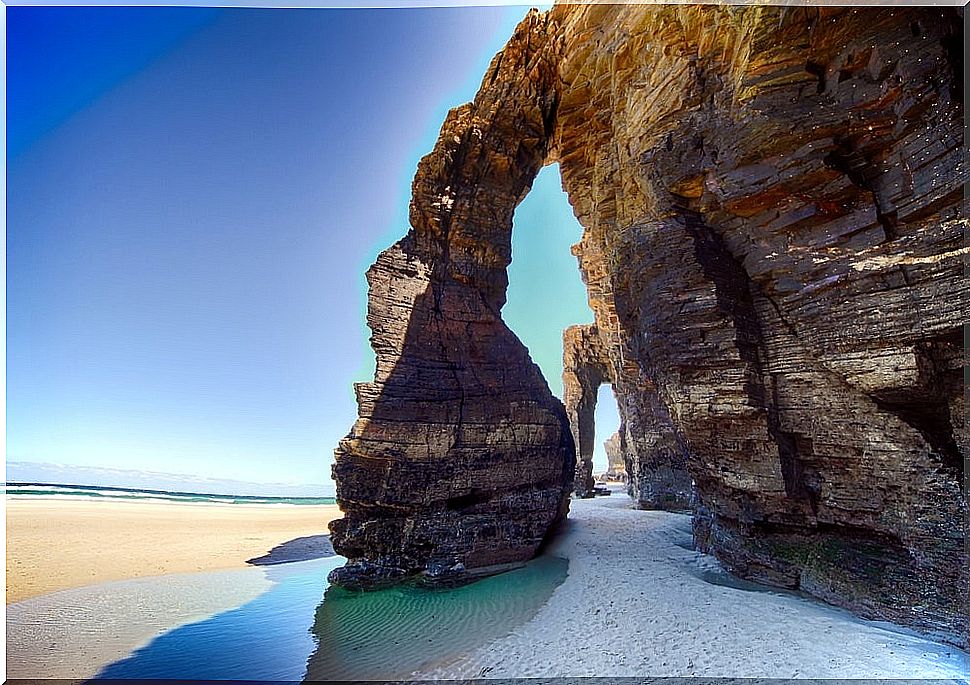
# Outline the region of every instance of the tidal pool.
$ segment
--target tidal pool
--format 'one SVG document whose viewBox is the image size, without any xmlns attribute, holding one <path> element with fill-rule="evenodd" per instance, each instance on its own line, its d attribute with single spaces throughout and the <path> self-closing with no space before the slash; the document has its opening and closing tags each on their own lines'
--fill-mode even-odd
<svg viewBox="0 0 970 685">
<path fill-rule="evenodd" d="M 436 590 L 407 586 L 368 592 L 354 592 L 326 585 L 327 572 L 345 562 L 340 556 L 285 564 L 265 568 L 272 587 L 257 598 L 237 608 L 167 632 L 124 658 L 101 669 L 97 679 L 259 680 L 264 681 L 401 679 L 418 670 L 457 658 L 468 649 L 509 634 L 532 617 L 566 578 L 568 561 L 554 557 L 540 557 L 521 568 L 457 588 Z"/>
<path fill-rule="evenodd" d="M 429 589 L 407 585 L 378 591 L 363 592 L 334 587 L 328 588 L 311 630 L 319 643 L 309 662 L 306 675 L 307 680 L 389 680 L 407 678 L 414 672 L 451 661 L 473 648 L 509 634 L 533 617 L 567 576 L 568 560 L 544 555 L 522 568 L 480 580 L 474 583 L 451 589 Z"/>
<path fill-rule="evenodd" d="M 326 577 L 330 570 L 346 562 L 341 556 L 328 558 L 263 567 L 267 577 L 273 584 L 266 592 L 237 608 L 223 612 L 201 621 L 181 626 L 162 634 L 128 656 L 105 667 L 97 675 L 97 679 L 269 680 L 301 680 L 305 672 L 307 659 L 316 644 L 308 629 L 326 588 Z"/>
</svg>

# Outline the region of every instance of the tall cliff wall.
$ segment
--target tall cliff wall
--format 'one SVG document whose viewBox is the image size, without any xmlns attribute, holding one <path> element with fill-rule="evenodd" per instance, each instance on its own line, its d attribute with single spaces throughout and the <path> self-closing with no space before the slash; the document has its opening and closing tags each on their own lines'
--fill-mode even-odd
<svg viewBox="0 0 970 685">
<path fill-rule="evenodd" d="M 970 319 L 966 278 L 961 15 L 953 9 L 567 5 L 527 19 L 493 65 L 474 104 L 451 113 L 438 144 L 417 172 L 411 234 L 372 266 L 369 319 L 379 360 L 377 380 L 359 390 L 362 418 L 337 452 L 338 497 L 348 516 L 334 526 L 334 545 L 358 564 L 427 571 L 429 559 L 462 557 L 473 565 L 528 556 L 564 510 L 562 472 L 573 468 L 567 420 L 514 336 L 501 323 L 511 213 L 542 163 L 556 162 L 584 235 L 576 251 L 594 312 L 598 351 L 618 399 L 632 492 L 642 506 L 694 505 L 695 540 L 741 576 L 804 590 L 862 613 L 967 636 L 966 502 L 961 490 L 968 445 L 964 419 L 962 326 Z M 492 517 L 506 491 L 526 492 L 530 508 L 496 540 L 467 534 L 477 510 L 453 512 L 446 504 L 454 490 Z M 466 382 L 476 384 L 479 461 L 455 456 L 455 415 L 443 410 Z M 426 408 L 416 416 L 400 403 L 404 397 Z M 439 323 L 442 319 L 481 322 L 481 328 Z"/>
<path fill-rule="evenodd" d="M 617 368 L 644 378 L 619 388 L 621 412 L 654 416 L 651 432 L 684 458 L 697 487 L 696 540 L 741 575 L 804 590 L 863 613 L 966 634 L 967 563 L 964 542 L 967 509 L 960 490 L 965 452 L 962 327 L 970 318 L 963 235 L 965 229 L 961 33 L 957 12 L 937 9 L 821 9 L 592 6 L 554 9 L 564 37 L 555 149 L 568 195 L 586 231 L 578 252 L 599 329 Z M 657 458 L 634 443 L 635 458 Z"/>
</svg>

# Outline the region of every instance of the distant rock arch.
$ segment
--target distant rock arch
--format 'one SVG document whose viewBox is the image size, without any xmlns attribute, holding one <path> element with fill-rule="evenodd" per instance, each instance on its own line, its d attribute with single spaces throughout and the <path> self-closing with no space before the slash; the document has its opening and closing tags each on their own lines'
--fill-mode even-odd
<svg viewBox="0 0 970 685">
<path fill-rule="evenodd" d="M 578 497 L 592 497 L 594 485 L 592 472 L 595 432 L 594 417 L 598 391 L 601 385 L 614 382 L 612 370 L 606 351 L 602 346 L 595 324 L 570 326 L 563 332 L 563 399 L 577 449 L 577 459 L 574 492 Z"/>
</svg>

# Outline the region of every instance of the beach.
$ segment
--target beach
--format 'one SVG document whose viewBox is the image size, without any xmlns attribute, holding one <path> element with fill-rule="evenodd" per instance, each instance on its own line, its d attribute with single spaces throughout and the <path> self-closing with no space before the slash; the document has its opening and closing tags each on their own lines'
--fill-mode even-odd
<svg viewBox="0 0 970 685">
<path fill-rule="evenodd" d="M 298 538 L 317 537 L 328 532 L 328 523 L 341 515 L 337 505 L 273 505 L 182 503 L 80 499 L 25 499 L 6 497 L 6 604 L 57 591 L 118 580 L 170 574 L 245 568 L 248 560 L 268 554 L 273 548 Z"/>
<path fill-rule="evenodd" d="M 693 550 L 689 515 L 635 509 L 630 499 L 614 489 L 613 496 L 571 501 L 568 524 L 546 552 L 569 560 L 569 575 L 532 619 L 509 634 L 438 667 L 410 674 L 411 679 L 620 677 L 845 678 L 967 678 L 970 673 L 967 653 L 891 624 L 867 621 L 807 596 L 750 583 L 730 576 L 714 558 Z"/>
<path fill-rule="evenodd" d="M 321 606 L 328 571 L 345 560 L 336 556 L 307 557 L 307 545 L 280 545 L 301 537 L 316 542 L 323 523 L 340 514 L 334 506 L 271 506 L 105 502 L 8 501 L 8 551 L 24 563 L 32 558 L 31 588 L 73 582 L 77 586 L 8 605 L 8 677 L 87 678 L 102 672 L 122 677 L 148 676 L 288 680 L 301 678 L 309 660 L 310 676 L 371 676 L 379 670 L 383 679 L 425 679 L 679 676 L 787 678 L 965 678 L 970 671 L 966 653 L 894 625 L 868 621 L 808 597 L 745 582 L 727 574 L 714 558 L 692 549 L 689 515 L 637 510 L 624 493 L 571 502 L 569 520 L 543 557 L 528 568 L 441 593 L 396 589 L 360 595 L 334 594 Z M 259 566 L 245 563 L 275 548 L 271 562 L 308 560 Z M 407 645 L 405 660 L 393 656 L 395 640 Z M 130 579 L 111 582 L 108 573 Z M 408 663 L 425 663 L 415 671 Z"/>
</svg>

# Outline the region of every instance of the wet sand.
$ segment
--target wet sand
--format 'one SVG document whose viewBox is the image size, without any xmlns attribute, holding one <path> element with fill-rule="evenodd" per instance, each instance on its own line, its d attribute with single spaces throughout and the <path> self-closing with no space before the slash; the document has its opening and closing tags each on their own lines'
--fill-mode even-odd
<svg viewBox="0 0 970 685">
<path fill-rule="evenodd" d="M 341 515 L 336 505 L 267 505 L 28 499 L 6 497 L 6 604 L 57 591 L 119 580 L 176 573 L 246 568 L 248 560 L 256 559 L 300 537 L 317 539 L 328 531 L 328 523 Z M 324 539 L 320 555 L 325 554 L 327 543 Z"/>
<path fill-rule="evenodd" d="M 154 638 L 181 625 L 203 620 L 215 614 L 235 608 L 255 599 L 272 586 L 263 568 L 251 567 L 243 569 L 147 577 L 62 590 L 6 605 L 6 677 L 18 679 L 80 681 L 94 677 L 103 666 L 123 658 L 133 650 L 148 643 Z"/>
</svg>

